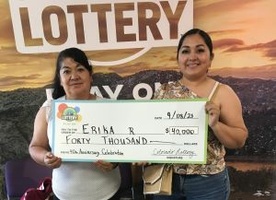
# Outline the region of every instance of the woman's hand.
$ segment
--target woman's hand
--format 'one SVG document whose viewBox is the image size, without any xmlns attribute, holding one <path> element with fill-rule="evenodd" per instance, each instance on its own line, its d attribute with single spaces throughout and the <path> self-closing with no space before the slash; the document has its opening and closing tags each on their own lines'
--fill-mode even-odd
<svg viewBox="0 0 276 200">
<path fill-rule="evenodd" d="M 118 166 L 118 163 L 114 163 L 108 162 L 102 160 L 98 160 L 98 161 L 94 163 L 97 168 L 104 172 L 108 172 L 113 170 L 114 169 Z"/>
<path fill-rule="evenodd" d="M 61 158 L 54 156 L 51 152 L 47 152 L 44 157 L 43 161 L 45 165 L 46 166 L 50 168 L 56 168 L 60 167 L 61 163 Z"/>
<path fill-rule="evenodd" d="M 215 126 L 218 123 L 220 115 L 220 110 L 219 106 L 210 101 L 208 101 L 205 106 L 206 111 L 209 116 L 209 125 L 211 128 Z"/>
</svg>

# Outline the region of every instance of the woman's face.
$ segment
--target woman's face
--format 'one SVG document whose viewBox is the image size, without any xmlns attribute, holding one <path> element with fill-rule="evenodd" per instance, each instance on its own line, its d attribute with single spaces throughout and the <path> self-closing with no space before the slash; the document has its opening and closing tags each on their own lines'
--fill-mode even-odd
<svg viewBox="0 0 276 200">
<path fill-rule="evenodd" d="M 178 62 L 180 69 L 180 70 L 183 74 L 184 77 L 189 78 L 199 78 L 203 76 L 206 76 L 208 69 L 210 68 L 213 57 L 210 54 L 210 52 L 207 46 L 202 37 L 198 34 L 193 34 L 195 35 L 190 35 L 186 37 L 183 41 L 183 43 L 178 53 L 179 59 L 178 57 Z"/>
<path fill-rule="evenodd" d="M 85 99 L 90 94 L 90 90 L 92 82 L 92 77 L 88 70 L 83 66 L 80 64 L 76 62 L 71 58 L 65 58 L 61 64 L 60 73 L 60 79 L 61 85 L 64 89 L 66 94 L 66 98 L 69 99 Z"/>
</svg>

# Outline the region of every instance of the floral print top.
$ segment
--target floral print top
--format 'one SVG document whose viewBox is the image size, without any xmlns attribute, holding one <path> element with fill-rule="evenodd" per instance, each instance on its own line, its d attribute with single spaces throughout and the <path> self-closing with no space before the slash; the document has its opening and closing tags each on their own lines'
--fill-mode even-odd
<svg viewBox="0 0 276 200">
<path fill-rule="evenodd" d="M 225 166 L 225 162 L 224 157 L 226 152 L 224 147 L 218 140 L 214 135 L 210 127 L 208 130 L 208 134 L 207 157 L 207 164 L 174 164 L 174 172 L 180 174 L 215 174 L 220 172 L 224 170 Z M 182 85 L 178 80 L 174 82 L 162 84 L 160 88 L 156 91 L 154 95 L 154 99 L 173 99 L 182 98 L 182 99 L 191 98 L 189 99 L 200 98 L 196 94 L 191 91 L 186 87 Z"/>
</svg>

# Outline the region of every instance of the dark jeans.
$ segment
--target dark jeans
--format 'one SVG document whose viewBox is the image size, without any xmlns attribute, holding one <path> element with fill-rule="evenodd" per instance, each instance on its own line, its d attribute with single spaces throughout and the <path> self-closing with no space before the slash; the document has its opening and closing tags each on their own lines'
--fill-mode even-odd
<svg viewBox="0 0 276 200">
<path fill-rule="evenodd" d="M 119 190 L 108 200 L 120 200 L 120 191 Z M 59 200 L 54 194 L 53 200 Z"/>
<path fill-rule="evenodd" d="M 174 174 L 173 177 L 172 196 L 153 195 L 148 199 L 159 200 L 227 200 L 229 196 L 230 190 L 230 185 L 228 173 L 227 169 L 217 174 L 211 175 L 184 175 Z"/>
</svg>

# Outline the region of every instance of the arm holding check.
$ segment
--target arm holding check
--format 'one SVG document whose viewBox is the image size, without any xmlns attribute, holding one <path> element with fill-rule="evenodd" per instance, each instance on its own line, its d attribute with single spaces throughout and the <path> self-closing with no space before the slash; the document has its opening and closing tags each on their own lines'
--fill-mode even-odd
<svg viewBox="0 0 276 200">
<path fill-rule="evenodd" d="M 162 85 L 160 89 L 154 95 L 154 99 L 185 99 L 204 98 L 208 99 L 204 107 L 208 117 L 208 131 L 206 160 L 206 164 L 187 164 L 183 163 L 173 164 L 173 176 L 170 182 L 169 189 L 166 195 L 172 195 L 170 199 L 182 199 L 184 194 L 186 199 L 228 199 L 230 191 L 230 187 L 229 178 L 224 157 L 226 153 L 225 148 L 241 148 L 245 143 L 248 133 L 247 129 L 244 123 L 241 104 L 239 99 L 235 92 L 227 85 L 220 83 L 208 75 L 214 57 L 212 40 L 208 33 L 200 29 L 194 28 L 181 35 L 177 49 L 177 61 L 179 69 L 183 76 L 177 81 Z M 169 198 L 160 196 L 160 191 L 155 190 L 153 199 L 165 200 Z M 146 174 L 148 175 L 154 175 L 154 171 Z"/>
<path fill-rule="evenodd" d="M 48 99 L 42 106 L 38 112 L 35 119 L 33 136 L 29 148 L 30 155 L 38 163 L 53 169 L 52 180 L 53 191 L 56 199 L 91 199 L 92 196 L 95 199 L 109 199 L 111 198 L 118 199 L 120 195 L 119 190 L 121 182 L 120 172 L 116 163 L 109 162 L 98 159 L 92 162 L 65 162 L 61 154 L 57 154 L 53 149 L 52 139 L 56 133 L 66 135 L 66 142 L 85 142 L 85 139 L 74 140 L 74 136 L 69 136 L 68 132 L 75 132 L 74 128 L 67 123 L 66 128 L 62 128 L 60 131 L 56 132 L 50 127 L 55 127 L 51 106 L 56 99 L 61 99 L 65 101 L 84 100 L 92 102 L 96 102 L 100 98 L 90 93 L 90 89 L 93 82 L 92 76 L 93 72 L 92 67 L 87 57 L 83 51 L 73 47 L 61 51 L 57 57 L 56 68 L 53 84 L 53 90 L 49 96 L 55 100 Z M 64 116 L 67 120 L 73 119 L 74 109 L 67 109 Z M 59 108 L 62 110 L 62 106 Z"/>
</svg>

